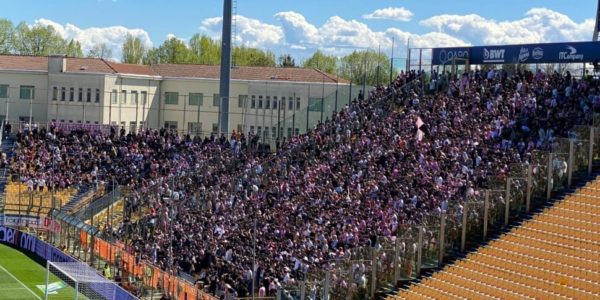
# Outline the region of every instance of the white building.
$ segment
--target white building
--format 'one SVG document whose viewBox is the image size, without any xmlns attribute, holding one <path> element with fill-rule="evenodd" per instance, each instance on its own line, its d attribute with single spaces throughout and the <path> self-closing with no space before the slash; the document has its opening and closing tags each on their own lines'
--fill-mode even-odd
<svg viewBox="0 0 600 300">
<path fill-rule="evenodd" d="M 207 134 L 218 131 L 220 66 L 160 64 L 148 66 L 116 63 L 101 59 L 64 57 L 60 56 L 40 57 L 9 55 L 0 55 L 0 120 L 7 120 L 14 125 L 36 123 L 109 124 L 132 130 L 140 128 L 158 128 L 165 127 L 192 134 Z M 345 81 L 315 69 L 259 67 L 236 67 L 232 71 L 229 123 L 230 130 L 259 133 L 264 140 L 271 140 L 304 132 L 308 128 L 331 115 L 332 111 L 343 107 L 358 94 L 360 87 L 352 86 Z"/>
</svg>

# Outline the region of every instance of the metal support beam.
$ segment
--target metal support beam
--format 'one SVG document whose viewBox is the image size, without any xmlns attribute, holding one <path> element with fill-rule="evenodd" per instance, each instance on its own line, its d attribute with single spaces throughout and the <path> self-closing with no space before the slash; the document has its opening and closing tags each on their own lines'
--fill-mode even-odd
<svg viewBox="0 0 600 300">
<path fill-rule="evenodd" d="M 572 185 L 573 166 L 574 162 L 574 140 L 569 140 L 569 147 L 567 171 L 568 177 L 568 187 L 571 187 Z"/>
<path fill-rule="evenodd" d="M 483 237 L 485 241 L 487 238 L 488 225 L 489 215 L 489 202 L 490 190 L 485 190 L 484 205 L 484 209 L 483 228 Z"/>
<path fill-rule="evenodd" d="M 506 187 L 505 206 L 505 216 L 504 225 L 507 226 L 509 222 L 510 209 L 510 205 L 511 195 L 510 196 L 511 190 L 511 180 L 513 180 L 509 177 L 508 176 L 506 183 Z"/>
<path fill-rule="evenodd" d="M 588 160 L 588 176 L 591 176 L 592 172 L 593 163 L 594 149 L 594 143 L 595 127 L 590 127 L 589 145 Z"/>
<path fill-rule="evenodd" d="M 462 217 L 461 236 L 461 252 L 464 252 L 466 247 L 466 240 L 467 220 L 468 211 L 469 207 L 468 200 L 465 200 L 463 207 L 462 213 Z"/>
<path fill-rule="evenodd" d="M 446 216 L 446 212 L 442 212 L 441 216 L 439 217 L 441 218 L 440 223 L 439 244 L 439 258 L 438 265 L 440 268 L 443 264 L 443 262 L 445 251 L 445 236 Z"/>
<path fill-rule="evenodd" d="M 526 212 L 529 213 L 530 211 L 531 206 L 532 186 L 532 166 L 530 163 L 527 167 L 527 181 L 526 200 Z"/>
<path fill-rule="evenodd" d="M 552 163 L 553 158 L 553 154 L 551 151 L 548 156 L 547 169 L 547 194 L 546 196 L 547 200 L 550 200 L 553 186 L 553 182 L 552 171 L 553 166 Z"/>
<path fill-rule="evenodd" d="M 219 125 L 219 132 L 227 135 L 229 131 L 228 124 L 229 126 L 229 111 L 230 89 L 231 67 L 231 40 L 232 18 L 232 0 L 224 0 L 223 15 L 223 25 L 222 30 L 221 51 L 220 88 Z"/>
</svg>

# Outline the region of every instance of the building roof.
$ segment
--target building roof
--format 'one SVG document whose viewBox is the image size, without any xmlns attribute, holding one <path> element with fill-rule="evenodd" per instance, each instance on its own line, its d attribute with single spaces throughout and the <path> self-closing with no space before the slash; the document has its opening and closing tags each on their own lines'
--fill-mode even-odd
<svg viewBox="0 0 600 300">
<path fill-rule="evenodd" d="M 11 70 L 34 71 L 42 71 L 47 72 L 48 68 L 48 57 L 32 56 L 10 55 L 0 55 L 0 69 Z"/>
<path fill-rule="evenodd" d="M 116 73 L 106 62 L 105 60 L 96 58 L 81 58 L 67 57 L 67 63 L 66 72 L 71 73 L 100 73 L 111 74 Z"/>
<path fill-rule="evenodd" d="M 146 76 L 159 76 L 159 74 L 151 67 L 147 65 L 130 64 L 110 62 L 111 61 L 105 61 L 107 65 L 109 65 L 116 73 L 123 74 L 148 75 Z"/>
<path fill-rule="evenodd" d="M 220 65 L 179 64 L 168 64 L 142 65 L 118 63 L 96 58 L 82 58 L 66 57 L 66 73 L 75 73 L 126 74 L 132 75 L 157 76 L 176 78 L 187 78 L 220 79 Z M 254 67 L 236 67 L 232 69 L 232 80 L 279 81 L 326 83 L 348 83 L 348 81 L 326 73 L 317 69 L 303 68 Z M 48 57 L 12 55 L 0 55 L 0 70 L 48 71 Z"/>
<path fill-rule="evenodd" d="M 256 67 L 235 67 L 232 69 L 231 78 L 235 80 L 277 81 L 310 82 L 315 82 L 336 83 L 337 78 L 330 74 L 325 73 L 317 69 L 299 68 Z M 195 78 L 220 79 L 220 65 L 179 64 L 159 64 L 150 66 L 163 77 L 186 78 Z M 339 79 L 339 83 L 346 83 L 344 79 Z"/>
</svg>

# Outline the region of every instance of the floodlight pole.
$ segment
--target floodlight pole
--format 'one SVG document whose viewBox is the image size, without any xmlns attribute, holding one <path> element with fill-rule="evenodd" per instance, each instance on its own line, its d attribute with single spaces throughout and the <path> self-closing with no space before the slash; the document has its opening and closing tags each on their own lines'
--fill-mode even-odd
<svg viewBox="0 0 600 300">
<path fill-rule="evenodd" d="M 228 133 L 229 113 L 229 100 L 231 72 L 231 48 L 232 0 L 224 0 L 222 33 L 221 48 L 221 58 L 220 81 L 220 92 L 219 121 L 219 132 L 227 134 Z"/>
<path fill-rule="evenodd" d="M 599 34 L 600 28 L 600 0 L 598 0 L 597 9 L 596 20 L 594 30 L 593 39 L 591 40 L 595 41 L 598 41 Z"/>
</svg>

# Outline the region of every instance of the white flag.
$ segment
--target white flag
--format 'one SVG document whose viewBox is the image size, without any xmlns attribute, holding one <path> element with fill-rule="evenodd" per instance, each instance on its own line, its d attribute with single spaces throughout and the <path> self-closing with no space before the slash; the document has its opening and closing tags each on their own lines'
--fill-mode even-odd
<svg viewBox="0 0 600 300">
<path fill-rule="evenodd" d="M 424 125 L 424 123 L 420 117 L 417 117 L 416 125 L 418 129 L 423 125 Z"/>
<path fill-rule="evenodd" d="M 419 129 L 417 129 L 416 140 L 420 142 L 423 138 L 424 136 L 424 132 Z"/>
</svg>

